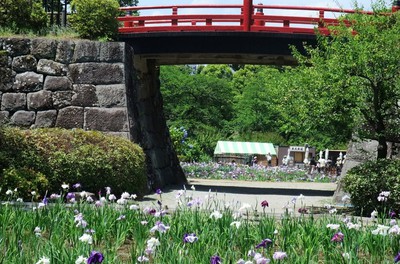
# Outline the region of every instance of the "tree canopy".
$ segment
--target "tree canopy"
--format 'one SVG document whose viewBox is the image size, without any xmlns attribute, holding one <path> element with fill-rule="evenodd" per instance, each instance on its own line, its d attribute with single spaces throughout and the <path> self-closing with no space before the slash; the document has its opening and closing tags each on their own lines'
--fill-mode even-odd
<svg viewBox="0 0 400 264">
<path fill-rule="evenodd" d="M 302 55 L 294 49 L 293 53 L 298 62 L 298 66 L 278 68 L 267 66 L 248 65 L 237 67 L 225 65 L 202 65 L 195 68 L 187 66 L 162 66 L 161 81 L 168 123 L 177 127 L 184 126 L 194 137 L 202 137 L 203 142 L 208 141 L 208 149 L 219 140 L 260 140 L 280 144 L 302 145 L 307 143 L 320 149 L 331 148 L 344 148 L 354 133 L 364 139 L 375 139 L 379 141 L 378 158 L 386 157 L 388 141 L 400 142 L 399 110 L 400 94 L 400 13 L 390 13 L 381 5 L 375 5 L 375 15 L 352 14 L 342 18 L 343 24 L 331 28 L 331 36 L 318 36 L 317 47 L 306 47 L 307 55 Z"/>
</svg>

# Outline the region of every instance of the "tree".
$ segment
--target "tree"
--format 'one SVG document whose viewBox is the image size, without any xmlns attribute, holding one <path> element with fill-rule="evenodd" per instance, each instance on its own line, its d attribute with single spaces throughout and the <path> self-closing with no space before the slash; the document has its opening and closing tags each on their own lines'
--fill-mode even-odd
<svg viewBox="0 0 400 264">
<path fill-rule="evenodd" d="M 139 1 L 140 0 L 119 0 L 119 2 L 120 6 L 124 7 L 131 6 L 137 6 L 137 5 Z"/>
<path fill-rule="evenodd" d="M 97 39 L 101 38 L 110 40 L 116 37 L 118 32 L 118 22 L 116 19 L 119 13 L 119 4 L 117 0 L 98 0 L 94 1 L 90 0 L 71 0 L 71 7 L 73 11 L 70 17 L 71 27 L 75 29 L 82 38 Z"/>
<path fill-rule="evenodd" d="M 25 33 L 30 31 L 34 31 L 36 33 L 44 29 L 47 25 L 48 19 L 45 11 L 40 0 L 34 0 L 30 1 L 22 0 L 2 0 L 0 3 L 0 28 L 9 28 L 18 33 Z"/>
<path fill-rule="evenodd" d="M 228 81 L 224 79 L 220 79 L 212 75 L 202 74 L 196 74 L 196 69 L 189 66 L 162 66 L 160 73 L 161 90 L 164 102 L 164 111 L 167 121 L 169 127 L 183 127 L 188 131 L 190 139 L 194 139 L 203 151 L 209 155 L 212 155 L 217 140 L 226 137 L 227 126 L 233 115 L 233 97 L 231 87 Z"/>
<path fill-rule="evenodd" d="M 275 68 L 263 66 L 247 66 L 235 73 L 233 81 L 237 94 L 235 98 L 236 99 L 235 108 L 236 117 L 234 121 L 234 125 L 236 130 L 241 133 L 260 132 L 269 132 L 276 131 L 277 129 L 275 121 L 278 114 L 276 111 L 276 104 L 279 99 L 279 93 L 280 87 L 278 83 L 280 72 Z"/>
<path fill-rule="evenodd" d="M 345 16 L 343 20 L 351 21 L 352 25 L 349 29 L 343 24 L 331 29 L 331 36 L 319 36 L 317 48 L 307 48 L 308 56 L 301 56 L 296 52 L 296 56 L 303 68 L 308 66 L 315 74 L 319 73 L 324 79 L 323 85 L 329 85 L 329 89 L 342 90 L 342 94 L 347 94 L 348 99 L 344 107 L 350 108 L 360 138 L 374 139 L 379 142 L 378 151 L 378 159 L 387 157 L 387 141 L 399 141 L 399 134 L 400 130 L 399 121 L 400 83 L 399 79 L 400 69 L 400 12 L 387 15 L 382 15 L 386 10 L 381 6 L 375 10 L 375 15 L 356 14 Z"/>
</svg>

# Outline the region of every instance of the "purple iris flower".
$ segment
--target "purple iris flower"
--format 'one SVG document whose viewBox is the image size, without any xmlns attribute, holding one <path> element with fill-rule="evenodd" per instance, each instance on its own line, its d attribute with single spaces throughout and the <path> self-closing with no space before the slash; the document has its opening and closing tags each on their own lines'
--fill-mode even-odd
<svg viewBox="0 0 400 264">
<path fill-rule="evenodd" d="M 213 255 L 215 256 L 212 256 L 210 260 L 210 264 L 220 264 L 221 262 L 221 260 L 219 256 L 217 255 Z"/>
<path fill-rule="evenodd" d="M 90 264 L 102 263 L 104 258 L 103 254 L 99 252 L 95 251 L 92 251 L 88 259 L 87 258 L 87 263 Z"/>
<path fill-rule="evenodd" d="M 261 202 L 261 206 L 264 207 L 262 208 L 269 207 L 269 204 L 267 200 L 265 200 Z"/>
<path fill-rule="evenodd" d="M 156 195 L 157 194 L 161 195 L 162 193 L 161 189 L 157 189 L 156 191 Z"/>
<path fill-rule="evenodd" d="M 81 184 L 79 183 L 77 183 L 73 185 L 73 188 L 77 189 L 81 187 Z"/>
<path fill-rule="evenodd" d="M 66 199 L 68 199 L 69 200 L 75 198 L 75 194 L 70 192 L 68 194 L 67 192 Z"/>
<path fill-rule="evenodd" d="M 331 240 L 333 242 L 342 242 L 344 237 L 344 234 L 340 232 L 339 232 L 335 234 L 334 235 Z"/>
<path fill-rule="evenodd" d="M 400 252 L 399 252 L 394 259 L 394 263 L 396 263 L 400 261 Z"/>
<path fill-rule="evenodd" d="M 256 248 L 257 249 L 261 247 L 265 248 L 270 244 L 272 243 L 272 240 L 267 238 L 267 239 L 262 240 L 262 242 L 257 245 Z"/>
<path fill-rule="evenodd" d="M 396 218 L 397 215 L 395 211 L 390 211 L 389 214 L 390 218 L 393 218 L 391 219 Z"/>
<path fill-rule="evenodd" d="M 45 196 L 42 201 L 43 204 L 47 205 L 49 203 L 49 199 Z"/>
</svg>

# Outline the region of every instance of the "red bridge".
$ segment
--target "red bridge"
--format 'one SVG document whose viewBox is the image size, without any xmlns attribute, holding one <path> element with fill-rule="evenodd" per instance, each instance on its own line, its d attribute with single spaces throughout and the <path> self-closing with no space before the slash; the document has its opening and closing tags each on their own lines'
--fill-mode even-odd
<svg viewBox="0 0 400 264">
<path fill-rule="evenodd" d="M 206 63 L 221 63 L 290 64 L 294 63 L 289 46 L 294 46 L 302 52 L 304 41 L 311 45 L 316 44 L 316 32 L 323 34 L 329 34 L 328 26 L 340 24 L 338 17 L 346 14 L 355 13 L 373 14 L 374 12 L 348 9 L 295 6 L 286 6 L 253 4 L 253 0 L 243 0 L 243 5 L 176 5 L 125 7 L 120 9 L 126 13 L 117 19 L 124 25 L 118 29 L 120 40 L 128 42 L 134 49 L 136 54 L 146 55 L 148 59 L 154 58 L 158 64 Z M 394 2 L 393 12 L 399 9 L 400 1 Z"/>
<path fill-rule="evenodd" d="M 305 34 L 315 34 L 315 29 L 324 34 L 328 34 L 327 26 L 338 25 L 339 21 L 337 19 L 340 15 L 359 12 L 360 13 L 372 14 L 372 12 L 348 9 L 295 6 L 262 5 L 262 4 L 253 5 L 252 0 L 244 0 L 242 5 L 173 5 L 157 6 L 125 7 L 120 9 L 126 12 L 126 16 L 117 18 L 123 22 L 123 26 L 119 30 L 120 33 L 158 32 L 181 32 L 220 31 L 243 32 L 271 32 Z M 154 11 L 154 13 L 170 13 L 161 15 L 133 16 L 128 14 L 142 11 Z M 200 10 L 210 13 L 205 15 L 204 12 L 197 14 L 186 14 L 190 11 Z M 281 13 L 290 13 L 290 11 L 294 11 L 303 15 L 278 15 Z M 226 14 L 228 9 L 232 14 Z M 311 15 L 304 15 L 305 11 Z"/>
</svg>

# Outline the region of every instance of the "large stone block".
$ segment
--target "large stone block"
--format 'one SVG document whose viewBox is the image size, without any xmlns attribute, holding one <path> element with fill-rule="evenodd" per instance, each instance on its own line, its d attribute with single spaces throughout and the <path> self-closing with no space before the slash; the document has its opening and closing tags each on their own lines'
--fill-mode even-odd
<svg viewBox="0 0 400 264">
<path fill-rule="evenodd" d="M 71 80 L 67 77 L 48 76 L 45 78 L 44 85 L 44 90 L 57 91 L 63 91 L 72 90 L 73 88 L 73 86 Z"/>
<path fill-rule="evenodd" d="M 16 75 L 15 80 L 13 87 L 14 90 L 21 92 L 32 92 L 41 90 L 43 87 L 43 76 L 42 74 L 38 74 L 34 72 L 25 72 Z"/>
<path fill-rule="evenodd" d="M 22 56 L 18 56 L 13 58 L 12 63 L 12 67 L 14 71 L 18 72 L 33 71 L 35 70 L 37 65 L 37 61 L 35 57 L 31 55 L 24 55 Z"/>
<path fill-rule="evenodd" d="M 8 52 L 1 49 L 1 44 L 0 46 L 0 66 L 10 67 L 11 65 L 12 59 L 9 55 L 8 57 Z"/>
<path fill-rule="evenodd" d="M 1 110 L 4 111 L 9 111 L 14 112 L 20 110 L 25 110 L 26 108 L 27 99 L 26 98 L 26 94 L 22 93 L 6 93 L 2 95 L 1 106 Z"/>
<path fill-rule="evenodd" d="M 63 108 L 71 105 L 72 104 L 72 100 L 73 92 L 71 91 L 55 91 L 57 92 L 53 92 L 53 107 L 57 109 Z"/>
<path fill-rule="evenodd" d="M 59 127 L 70 129 L 75 128 L 83 128 L 84 118 L 84 110 L 82 107 L 70 106 L 59 110 L 56 121 L 56 126 Z"/>
<path fill-rule="evenodd" d="M 97 104 L 96 88 L 94 85 L 86 84 L 76 84 L 78 85 L 73 85 L 73 89 L 74 93 L 72 97 L 72 105 L 79 106 L 89 107 L 94 106 Z"/>
<path fill-rule="evenodd" d="M 11 91 L 13 87 L 13 77 L 14 75 L 12 69 L 7 67 L 1 66 L 0 67 L 0 91 L 5 91 L 3 92 Z"/>
<path fill-rule="evenodd" d="M 18 38 L 10 38 L 3 41 L 3 49 L 7 51 L 11 56 L 15 56 L 26 55 L 30 53 L 31 44 L 31 40 L 30 39 Z"/>
<path fill-rule="evenodd" d="M 58 43 L 56 51 L 56 56 L 55 60 L 58 62 L 65 64 L 68 64 L 72 62 L 72 58 L 74 53 L 75 46 L 75 42 L 74 41 L 70 41 L 64 40 Z"/>
<path fill-rule="evenodd" d="M 57 46 L 57 42 L 56 40 L 41 38 L 36 38 L 32 40 L 32 47 L 31 54 L 33 54 L 36 58 L 41 59 L 49 59 L 54 60 L 55 58 Z"/>
<path fill-rule="evenodd" d="M 99 61 L 100 53 L 100 42 L 88 41 L 80 40 L 82 41 L 76 41 L 76 44 L 72 61 L 77 63 L 78 62 L 97 62 Z"/>
<path fill-rule="evenodd" d="M 40 59 L 37 65 L 37 72 L 42 73 L 49 75 L 66 75 L 68 70 L 67 66 L 63 64 L 50 60 L 44 59 Z"/>
<path fill-rule="evenodd" d="M 27 102 L 28 110 L 44 110 L 51 109 L 53 106 L 52 91 L 42 90 L 37 92 L 27 94 Z"/>
<path fill-rule="evenodd" d="M 98 105 L 101 107 L 121 107 L 126 106 L 126 98 L 125 85 L 121 84 L 118 84 L 114 85 L 97 85 L 96 88 L 96 93 L 98 101 Z"/>
<path fill-rule="evenodd" d="M 121 63 L 81 63 L 77 64 L 69 64 L 69 76 L 75 84 L 88 84 L 88 83 L 96 85 L 99 84 L 116 84 L 124 82 L 124 65 Z"/>
<path fill-rule="evenodd" d="M 124 60 L 124 56 L 125 44 L 122 42 L 102 42 L 100 46 L 100 61 L 105 62 L 123 62 Z"/>
<path fill-rule="evenodd" d="M 35 119 L 35 112 L 31 111 L 25 111 L 21 110 L 16 112 L 12 115 L 10 122 L 13 125 L 25 127 L 29 127 L 34 123 Z"/>
<path fill-rule="evenodd" d="M 7 111 L 0 111 L 0 124 L 7 124 L 9 121 L 9 112 Z"/>
<path fill-rule="evenodd" d="M 87 107 L 89 108 L 85 108 L 85 129 L 90 130 L 109 131 L 120 132 L 124 132 L 128 131 L 127 113 L 125 108 L 91 108 Z"/>
<path fill-rule="evenodd" d="M 41 111 L 37 112 L 34 127 L 37 128 L 50 127 L 54 127 L 56 122 L 57 115 L 57 111 L 55 110 L 49 110 L 47 111 Z"/>
</svg>

